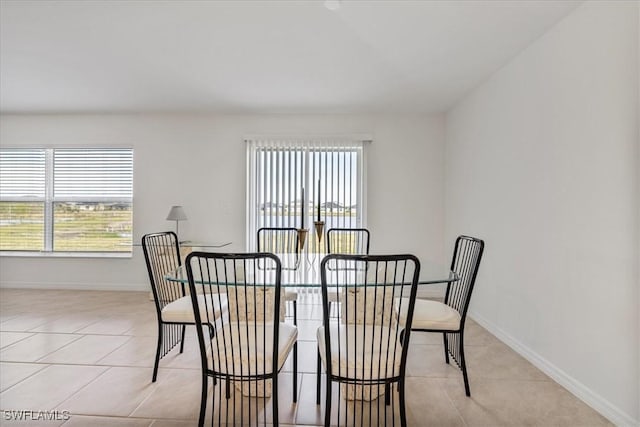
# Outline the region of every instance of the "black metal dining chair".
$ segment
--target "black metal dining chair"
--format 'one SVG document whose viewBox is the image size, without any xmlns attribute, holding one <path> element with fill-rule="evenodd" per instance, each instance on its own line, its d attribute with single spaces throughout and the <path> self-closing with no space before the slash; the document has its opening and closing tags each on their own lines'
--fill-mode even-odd
<svg viewBox="0 0 640 427">
<path fill-rule="evenodd" d="M 396 408 L 399 412 L 401 426 L 406 426 L 405 391 L 405 376 L 408 344 L 421 263 L 413 255 L 359 255 L 329 254 L 321 262 L 321 274 L 323 310 L 323 326 L 318 329 L 317 334 L 319 359 L 324 366 L 326 374 L 325 411 L 325 427 L 332 424 L 332 383 L 338 383 L 337 419 L 333 424 L 346 425 L 395 425 Z M 331 289 L 341 295 L 341 310 L 338 318 L 329 316 L 329 305 L 328 294 Z M 397 322 L 396 304 L 406 313 L 403 326 Z M 320 399 L 320 366 L 318 366 L 317 391 L 317 404 Z M 395 385 L 398 393 L 392 392 Z M 342 396 L 348 401 L 343 404 Z M 386 398 L 378 399 L 382 394 Z"/>
<path fill-rule="evenodd" d="M 257 252 L 266 252 L 276 254 L 288 254 L 292 256 L 280 261 L 286 263 L 282 268 L 286 270 L 296 270 L 299 260 L 299 240 L 298 229 L 291 227 L 286 227 L 282 228 L 274 227 L 262 227 L 257 232 Z M 297 325 L 297 304 L 298 294 L 295 289 L 286 289 L 284 295 L 285 302 L 291 302 L 293 307 L 293 317 L 294 325 Z"/>
<path fill-rule="evenodd" d="M 443 303 L 437 301 L 420 299 L 416 300 L 411 330 L 415 332 L 436 332 L 443 334 L 445 361 L 449 365 L 450 356 L 462 371 L 466 395 L 470 397 L 470 390 L 464 351 L 464 328 L 468 309 L 484 248 L 484 241 L 473 237 L 465 236 L 459 236 L 456 240 L 450 269 L 458 275 L 458 280 L 448 283 Z M 398 308 L 401 323 L 405 322 L 406 314 L 402 309 Z"/>
<path fill-rule="evenodd" d="M 327 231 L 326 242 L 326 248 L 327 254 L 335 253 L 348 254 L 369 254 L 370 242 L 370 233 L 368 229 L 364 228 L 332 228 Z"/>
<path fill-rule="evenodd" d="M 370 244 L 370 233 L 368 229 L 364 228 L 332 228 L 327 231 L 326 242 L 326 248 L 327 254 L 337 253 L 338 254 L 350 254 L 365 255 L 369 254 Z M 339 295 L 331 291 L 328 296 L 329 300 L 329 305 L 330 311 L 333 303 L 339 303 Z"/>
<path fill-rule="evenodd" d="M 167 355 L 180 342 L 180 354 L 184 349 L 184 342 L 186 326 L 194 324 L 195 320 L 190 297 L 185 293 L 185 284 L 169 281 L 165 278 L 167 274 L 174 271 L 181 266 L 181 257 L 177 235 L 173 232 L 148 233 L 142 237 L 142 245 L 157 315 L 158 327 L 158 334 L 152 381 L 156 381 L 160 359 Z M 211 317 L 219 317 L 226 307 L 226 303 L 223 298 L 220 305 L 209 307 Z"/>
<path fill-rule="evenodd" d="M 213 378 L 214 387 L 211 396 L 212 424 L 227 425 L 278 425 L 278 374 L 297 340 L 297 327 L 280 322 L 281 286 L 281 264 L 277 256 L 267 253 L 241 254 L 229 254 L 194 252 L 186 258 L 186 267 L 193 309 L 197 323 L 206 326 L 197 328 L 202 372 L 202 383 L 199 425 L 204 425 L 207 405 L 209 378 Z M 202 308 L 221 304 L 223 295 L 228 308 L 221 317 L 208 317 L 210 312 Z M 265 408 L 270 396 L 272 409 L 272 420 L 268 422 Z M 294 380 L 293 401 L 297 401 L 297 384 Z"/>
</svg>

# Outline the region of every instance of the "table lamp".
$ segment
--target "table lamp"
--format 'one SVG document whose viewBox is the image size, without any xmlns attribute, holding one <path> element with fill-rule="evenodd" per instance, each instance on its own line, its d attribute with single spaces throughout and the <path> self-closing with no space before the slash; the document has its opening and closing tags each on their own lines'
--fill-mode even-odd
<svg viewBox="0 0 640 427">
<path fill-rule="evenodd" d="M 179 240 L 179 236 L 178 232 L 179 228 L 179 221 L 187 220 L 187 217 L 185 212 L 182 206 L 172 206 L 166 218 L 167 220 L 171 220 L 176 222 L 176 235 L 178 236 L 178 240 Z"/>
</svg>

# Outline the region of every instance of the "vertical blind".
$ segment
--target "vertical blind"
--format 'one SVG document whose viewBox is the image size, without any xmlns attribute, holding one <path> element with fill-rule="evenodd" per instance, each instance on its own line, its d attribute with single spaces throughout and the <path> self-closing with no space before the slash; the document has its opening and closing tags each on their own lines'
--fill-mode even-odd
<svg viewBox="0 0 640 427">
<path fill-rule="evenodd" d="M 318 240 L 314 226 L 315 221 L 324 221 L 324 234 L 330 228 L 365 227 L 365 147 L 368 140 L 342 139 L 257 139 L 247 139 L 248 198 L 247 203 L 247 246 L 251 251 L 256 250 L 256 232 L 263 227 L 290 227 L 309 229 L 303 252 L 324 252 L 324 237 Z"/>
</svg>

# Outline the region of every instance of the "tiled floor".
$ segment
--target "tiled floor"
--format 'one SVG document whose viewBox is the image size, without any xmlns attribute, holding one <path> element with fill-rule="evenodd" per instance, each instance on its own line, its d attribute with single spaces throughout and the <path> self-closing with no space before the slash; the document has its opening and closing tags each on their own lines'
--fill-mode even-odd
<svg viewBox="0 0 640 427">
<path fill-rule="evenodd" d="M 198 413 L 200 380 L 195 329 L 188 329 L 184 354 L 175 350 L 162 360 L 157 383 L 151 383 L 156 331 L 155 310 L 148 293 L 71 291 L 0 290 L 0 408 L 3 412 L 0 425 L 73 426 L 193 426 Z M 467 326 L 467 355 L 472 397 L 465 397 L 460 370 L 444 363 L 441 336 L 417 332 L 412 336 L 408 363 L 407 404 L 409 426 L 602 426 L 611 424 L 471 320 Z M 315 404 L 315 330 L 320 320 L 320 306 L 316 296 L 305 296 L 299 303 L 299 358 L 300 384 L 298 405 L 292 404 L 290 391 L 291 379 L 290 360 L 286 365 L 281 378 L 280 418 L 281 424 L 316 425 L 322 423 L 322 412 Z M 69 420 L 20 422 L 12 421 L 6 412 L 15 410 L 51 411 L 69 411 Z"/>
</svg>

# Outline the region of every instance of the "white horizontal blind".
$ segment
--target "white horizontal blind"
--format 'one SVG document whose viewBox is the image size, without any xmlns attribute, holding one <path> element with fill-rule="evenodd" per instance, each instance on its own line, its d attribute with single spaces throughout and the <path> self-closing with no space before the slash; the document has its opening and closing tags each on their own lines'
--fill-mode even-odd
<svg viewBox="0 0 640 427">
<path fill-rule="evenodd" d="M 0 149 L 0 250 L 56 251 L 75 252 L 131 252 L 132 227 L 133 149 L 112 149 L 74 148 L 70 149 Z"/>
<path fill-rule="evenodd" d="M 42 251 L 45 247 L 45 236 L 44 229 L 45 225 L 46 167 L 46 155 L 44 149 L 1 149 L 0 154 L 0 250 L 17 250 Z"/>
<path fill-rule="evenodd" d="M 21 200 L 44 200 L 45 196 L 45 150 L 41 149 L 2 149 L 0 152 L 0 200 L 4 201 Z"/>
<path fill-rule="evenodd" d="M 133 154 L 131 149 L 56 149 L 54 155 L 54 200 L 72 200 L 78 198 L 83 200 L 102 199 L 120 199 L 129 201 L 132 197 L 133 167 Z"/>
<path fill-rule="evenodd" d="M 297 140 L 247 139 L 248 167 L 247 236 L 247 248 L 251 251 L 256 250 L 256 233 L 260 227 L 289 227 L 308 229 L 307 237 L 303 250 L 307 254 L 324 252 L 324 235 L 318 238 L 314 225 L 317 220 L 324 221 L 324 234 L 331 227 L 348 228 L 365 227 L 365 169 L 364 152 L 367 141 L 351 139 L 333 139 L 301 139 Z"/>
</svg>

